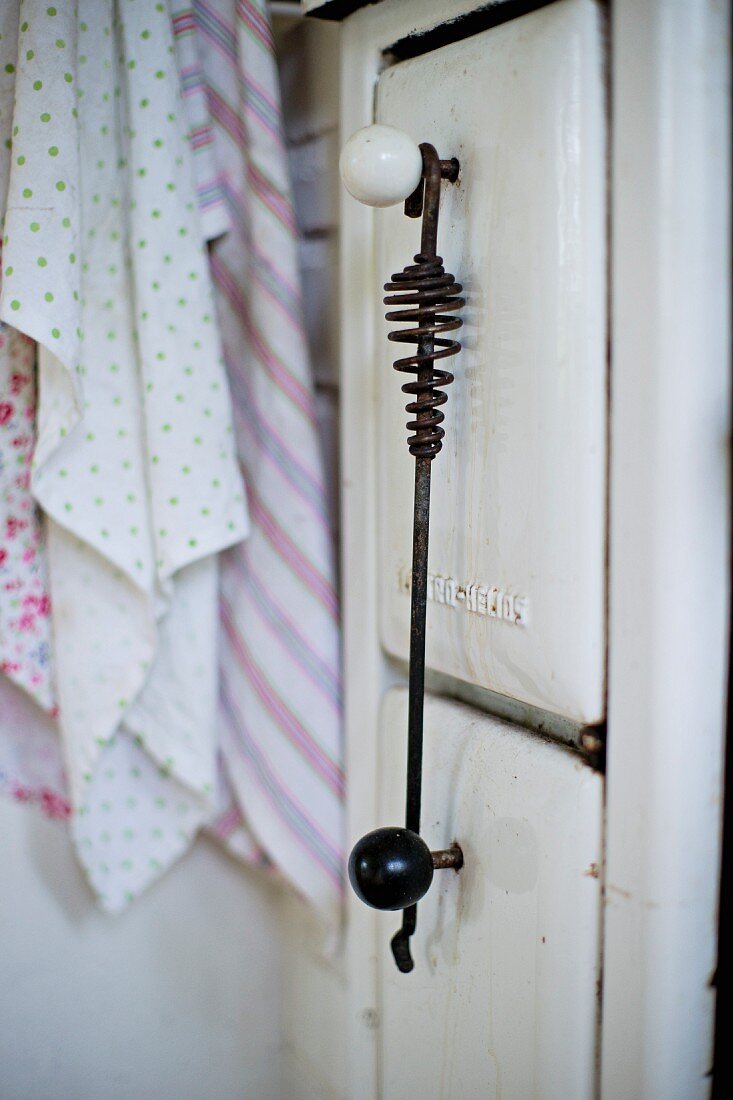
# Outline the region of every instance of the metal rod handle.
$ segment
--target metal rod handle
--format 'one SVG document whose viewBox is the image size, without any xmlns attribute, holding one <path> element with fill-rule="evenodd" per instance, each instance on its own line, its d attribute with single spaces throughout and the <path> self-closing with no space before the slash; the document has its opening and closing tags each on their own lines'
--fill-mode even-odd
<svg viewBox="0 0 733 1100">
<path fill-rule="evenodd" d="M 442 448 L 444 415 L 440 408 L 448 400 L 443 388 L 453 382 L 453 374 L 436 366 L 437 361 L 457 354 L 461 344 L 449 335 L 463 324 L 457 313 L 466 302 L 460 295 L 462 288 L 444 268 L 441 257 L 436 254 L 441 180 L 456 181 L 459 169 L 457 160 L 440 160 L 434 146 L 424 143 L 419 146 L 423 169 L 417 186 L 405 200 L 405 215 L 422 218 L 420 251 L 414 261 L 385 284 L 386 319 L 410 325 L 388 334 L 391 341 L 417 345 L 415 354 L 404 356 L 394 363 L 395 370 L 415 377 L 401 386 L 409 398 L 408 447 L 415 460 L 408 720 L 407 773 L 405 827 L 380 828 L 364 836 L 354 847 L 349 862 L 349 877 L 358 896 L 372 907 L 389 910 L 404 910 L 402 926 L 392 939 L 392 951 L 399 970 L 407 973 L 414 968 L 409 942 L 417 927 L 417 903 L 430 887 L 434 871 L 451 868 L 458 871 L 464 862 L 459 845 L 432 853 L 419 834 L 421 812 L 427 584 L 431 477 L 431 463 Z M 376 195 L 381 190 L 371 181 L 371 189 Z"/>
</svg>

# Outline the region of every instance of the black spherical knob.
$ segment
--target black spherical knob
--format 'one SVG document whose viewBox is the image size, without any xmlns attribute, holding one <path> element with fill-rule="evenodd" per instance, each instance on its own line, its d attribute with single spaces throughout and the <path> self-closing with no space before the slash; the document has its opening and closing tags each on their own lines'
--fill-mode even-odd
<svg viewBox="0 0 733 1100">
<path fill-rule="evenodd" d="M 399 910 L 415 904 L 427 891 L 431 884 L 434 870 L 431 852 L 421 837 L 412 831 L 398 827 L 385 827 L 373 831 L 361 838 L 353 848 L 349 861 L 349 876 L 353 889 L 362 901 L 375 908 L 385 910 Z"/>
</svg>

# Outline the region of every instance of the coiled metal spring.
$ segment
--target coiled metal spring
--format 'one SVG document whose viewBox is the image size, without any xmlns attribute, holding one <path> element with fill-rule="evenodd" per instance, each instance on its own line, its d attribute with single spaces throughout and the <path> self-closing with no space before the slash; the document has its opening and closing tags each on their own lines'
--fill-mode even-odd
<svg viewBox="0 0 733 1100">
<path fill-rule="evenodd" d="M 401 386 L 403 392 L 415 398 L 406 405 L 406 412 L 415 417 L 405 425 L 412 434 L 407 440 L 410 453 L 416 458 L 434 458 L 442 448 L 444 413 L 439 409 L 448 399 L 442 388 L 453 382 L 454 375 L 435 366 L 436 360 L 455 355 L 460 349 L 460 342 L 444 335 L 462 326 L 461 318 L 451 314 L 465 306 L 465 299 L 459 296 L 463 287 L 445 270 L 440 256 L 426 257 L 420 253 L 414 257 L 415 263 L 396 274 L 383 287 L 388 294 L 384 299 L 384 305 L 402 307 L 385 312 L 386 319 L 391 322 L 407 322 L 414 326 L 388 333 L 388 338 L 396 342 L 417 344 L 417 354 L 396 360 L 393 367 L 396 371 L 416 375 L 416 379 Z"/>
</svg>

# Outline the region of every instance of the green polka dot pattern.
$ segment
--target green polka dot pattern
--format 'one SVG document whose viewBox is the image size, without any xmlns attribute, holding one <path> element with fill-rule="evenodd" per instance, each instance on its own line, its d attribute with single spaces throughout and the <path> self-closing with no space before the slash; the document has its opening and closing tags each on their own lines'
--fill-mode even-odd
<svg viewBox="0 0 733 1100">
<path fill-rule="evenodd" d="M 78 0 L 78 6 L 25 0 L 4 5 L 0 21 L 0 170 L 5 188 L 0 318 L 38 342 L 40 390 L 37 443 L 32 476 L 34 494 L 48 517 L 48 561 L 54 600 L 65 612 L 55 620 L 56 676 L 78 843 L 88 874 L 109 908 L 119 908 L 158 871 L 131 855 L 110 861 L 100 857 L 102 802 L 112 802 L 108 762 L 131 731 L 141 739 L 133 745 L 155 772 L 155 786 L 185 788 L 192 809 L 186 820 L 200 821 L 216 783 L 214 743 L 216 600 L 215 553 L 246 535 L 247 517 L 231 422 L 231 406 L 218 336 L 205 245 L 195 199 L 195 171 L 184 120 L 167 5 L 140 0 Z M 169 815 L 161 828 L 178 837 Z M 165 707 L 176 697 L 176 722 Z M 149 858 L 166 862 L 162 849 Z"/>
</svg>

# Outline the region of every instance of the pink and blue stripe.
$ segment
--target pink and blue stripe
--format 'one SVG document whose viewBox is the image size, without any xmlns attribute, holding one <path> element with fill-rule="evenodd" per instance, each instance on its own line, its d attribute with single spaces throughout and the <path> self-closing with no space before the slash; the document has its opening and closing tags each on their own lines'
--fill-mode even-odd
<svg viewBox="0 0 733 1100">
<path fill-rule="evenodd" d="M 296 253 L 297 227 L 289 189 L 272 37 L 265 0 L 192 0 L 193 23 L 187 8 L 174 23 L 177 34 L 189 36 L 194 26 L 200 66 L 187 66 L 182 78 L 184 95 L 205 91 L 217 172 L 210 186 L 225 197 L 231 230 L 211 244 L 210 265 L 218 304 L 239 449 L 247 485 L 252 532 L 248 540 L 221 556 L 222 698 L 223 751 L 228 778 L 238 798 L 244 822 L 285 876 L 335 920 L 343 886 L 343 768 L 338 613 L 332 533 L 303 322 Z M 195 147 L 209 148 L 206 124 L 191 137 Z M 221 825 L 224 831 L 239 827 L 234 813 Z M 207 187 L 201 184 L 198 197 L 205 208 Z"/>
</svg>

